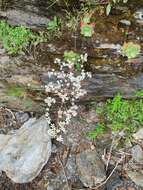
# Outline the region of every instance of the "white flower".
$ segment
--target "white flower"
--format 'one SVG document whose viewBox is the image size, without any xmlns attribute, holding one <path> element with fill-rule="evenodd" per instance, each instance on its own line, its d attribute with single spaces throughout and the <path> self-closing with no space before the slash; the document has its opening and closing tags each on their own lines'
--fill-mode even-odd
<svg viewBox="0 0 143 190">
<path fill-rule="evenodd" d="M 59 58 L 55 58 L 54 63 L 59 63 L 57 64 L 61 63 L 61 60 Z"/>
<path fill-rule="evenodd" d="M 63 139 L 61 135 L 60 135 L 58 136 L 57 136 L 56 140 L 60 142 L 63 142 Z"/>
<path fill-rule="evenodd" d="M 69 124 L 72 118 L 76 116 L 77 114 L 78 106 L 74 104 L 76 103 L 76 99 L 78 99 L 83 96 L 87 93 L 86 90 L 82 89 L 82 82 L 87 77 L 91 78 L 91 74 L 90 72 L 86 72 L 83 68 L 83 63 L 87 61 L 87 54 L 85 54 L 80 56 L 79 60 L 77 60 L 81 65 L 82 70 L 80 74 L 76 72 L 74 72 L 75 59 L 73 60 L 63 61 L 58 58 L 56 58 L 54 62 L 59 65 L 59 71 L 56 71 L 53 69 L 47 73 L 50 80 L 50 78 L 54 78 L 54 82 L 50 82 L 45 86 L 45 90 L 48 94 L 52 94 L 57 97 L 60 98 L 61 104 L 62 105 L 60 109 L 57 108 L 57 119 L 55 123 L 51 120 L 50 113 L 50 107 L 54 104 L 56 103 L 56 99 L 52 97 L 48 97 L 44 100 L 47 105 L 46 111 L 45 115 L 50 128 L 48 131 L 49 134 L 56 139 L 61 142 L 63 141 L 61 134 L 66 132 L 66 128 Z M 70 102 L 71 106 L 68 106 Z"/>
<path fill-rule="evenodd" d="M 87 77 L 92 78 L 92 76 L 91 72 L 87 72 L 86 75 L 87 73 Z"/>
<path fill-rule="evenodd" d="M 63 121 L 64 122 L 60 121 L 59 123 L 59 127 L 61 127 L 61 128 L 65 126 L 67 124 Z"/>
<path fill-rule="evenodd" d="M 62 118 L 63 111 L 61 110 L 62 109 L 58 110 L 58 117 L 61 118 Z"/>
<path fill-rule="evenodd" d="M 48 132 L 49 135 L 54 138 L 56 137 L 56 133 L 55 130 L 51 129 L 49 129 Z"/>
<path fill-rule="evenodd" d="M 77 114 L 77 112 L 76 111 L 72 111 L 72 115 L 75 117 Z"/>
<path fill-rule="evenodd" d="M 66 131 L 65 127 L 60 127 L 60 130 L 64 133 L 66 133 Z"/>
<path fill-rule="evenodd" d="M 48 97 L 45 99 L 45 102 L 50 108 L 53 102 L 53 104 L 57 102 L 56 101 L 54 98 Z"/>
<path fill-rule="evenodd" d="M 50 117 L 46 117 L 47 123 L 50 124 L 51 124 L 51 118 Z"/>
<path fill-rule="evenodd" d="M 51 124 L 50 127 L 55 130 L 56 130 L 55 124 Z"/>
<path fill-rule="evenodd" d="M 70 122 L 70 118 L 66 118 L 66 124 L 68 125 Z"/>
<path fill-rule="evenodd" d="M 62 102 L 65 102 L 65 100 L 68 100 L 67 94 L 60 94 L 60 99 L 61 97 Z"/>
<path fill-rule="evenodd" d="M 45 115 L 47 117 L 49 117 L 49 112 L 46 112 Z M 46 111 L 47 111 L 47 110 L 46 109 Z"/>
<path fill-rule="evenodd" d="M 57 134 L 61 132 L 60 129 L 56 129 L 56 132 Z"/>
</svg>

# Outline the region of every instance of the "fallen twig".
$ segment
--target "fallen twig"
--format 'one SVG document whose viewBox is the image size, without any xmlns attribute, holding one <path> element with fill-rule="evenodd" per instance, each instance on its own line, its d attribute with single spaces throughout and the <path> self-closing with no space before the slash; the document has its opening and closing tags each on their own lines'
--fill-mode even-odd
<svg viewBox="0 0 143 190">
<path fill-rule="evenodd" d="M 109 155 L 107 161 L 106 168 L 106 172 L 108 169 L 109 163 L 110 161 L 113 148 L 114 144 L 115 136 L 114 134 L 110 148 Z"/>
<path fill-rule="evenodd" d="M 106 179 L 105 181 L 104 181 L 100 184 L 94 188 L 90 189 L 93 190 L 98 190 L 98 188 L 104 185 L 105 185 L 112 175 L 118 166 L 121 161 L 123 160 L 124 156 L 122 156 L 116 163 L 115 167 L 113 169 L 110 174 Z"/>
<path fill-rule="evenodd" d="M 66 181 L 67 187 L 68 189 L 66 190 L 71 190 L 67 177 L 65 170 L 65 169 L 59 155 L 57 154 L 60 164 L 62 167 L 63 171 Z"/>
</svg>

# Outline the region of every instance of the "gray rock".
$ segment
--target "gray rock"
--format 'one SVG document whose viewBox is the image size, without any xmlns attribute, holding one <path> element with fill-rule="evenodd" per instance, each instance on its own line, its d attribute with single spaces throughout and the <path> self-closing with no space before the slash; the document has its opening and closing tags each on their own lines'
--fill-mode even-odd
<svg viewBox="0 0 143 190">
<path fill-rule="evenodd" d="M 54 143 L 52 146 L 52 153 L 57 153 L 58 151 L 58 149 L 56 145 Z"/>
<path fill-rule="evenodd" d="M 76 176 L 77 174 L 77 168 L 76 161 L 76 157 L 73 153 L 73 155 L 70 155 L 67 162 L 66 167 L 67 172 L 68 176 Z"/>
<path fill-rule="evenodd" d="M 95 128 L 95 124 L 90 124 L 92 123 L 88 124 L 86 121 L 86 116 L 84 115 L 85 116 L 83 120 L 79 118 L 76 118 L 78 117 L 72 119 L 71 123 L 69 125 L 67 132 L 64 136 L 64 142 L 63 142 L 65 145 L 72 146 L 73 150 L 74 148 L 79 146 L 79 144 L 87 144 L 91 142 L 86 135 L 83 134 L 85 134 L 90 130 L 96 129 Z"/>
<path fill-rule="evenodd" d="M 27 12 L 20 10 L 10 9 L 4 12 L 2 11 L 0 11 L 0 15 L 7 18 L 8 23 L 12 25 L 22 25 L 27 26 L 33 28 L 42 27 L 40 26 L 45 26 L 49 21 L 49 19 L 45 17 L 39 16 L 37 14 L 30 12 L 27 11 Z"/>
<path fill-rule="evenodd" d="M 7 176 L 17 183 L 24 183 L 32 181 L 40 172 L 45 164 L 46 164 L 51 154 L 51 139 L 47 133 L 48 127 L 46 119 L 42 116 L 41 118 L 37 120 L 33 118 L 29 120 L 18 130 L 6 135 L 0 135 L 0 170 L 6 172 Z"/>
<path fill-rule="evenodd" d="M 142 129 L 138 129 L 140 130 L 136 132 L 133 136 L 136 140 L 142 140 L 143 138 L 143 128 L 140 128 Z"/>
<path fill-rule="evenodd" d="M 0 55 L 2 55 L 6 52 L 4 48 L 2 47 L 0 47 Z"/>
<path fill-rule="evenodd" d="M 5 55 L 6 56 L 1 56 L 0 59 L 0 64 L 6 64 L 10 63 L 11 59 L 10 61 L 10 57 Z"/>
<path fill-rule="evenodd" d="M 139 163 L 140 165 L 143 164 L 143 152 L 142 148 L 138 145 L 135 145 L 132 149 L 132 158 L 129 162 L 129 167 L 128 172 L 127 170 L 128 175 L 135 184 L 139 186 L 143 187 L 143 171 L 141 167 L 139 167 Z"/>
<path fill-rule="evenodd" d="M 111 190 L 120 189 L 121 186 L 124 186 L 123 181 L 120 176 L 119 173 L 119 171 L 118 170 L 114 171 L 114 172 L 107 182 L 105 186 L 107 187 L 104 189 L 108 190 L 110 190 L 113 189 Z M 114 165 L 109 165 L 107 172 L 107 176 L 109 176 L 113 170 L 114 169 Z"/>
<path fill-rule="evenodd" d="M 49 171 L 47 175 L 49 175 L 47 178 L 48 182 L 48 186 L 49 184 L 48 188 L 51 188 L 46 190 L 68 190 L 68 185 L 66 179 L 66 177 L 63 171 L 61 169 L 60 173 L 59 171 L 55 177 L 53 177 L 53 173 L 50 177 L 49 173 L 50 173 Z"/>
<path fill-rule="evenodd" d="M 128 175 L 132 180 L 133 181 L 134 181 L 136 185 L 143 187 L 143 171 L 141 172 L 134 171 L 130 171 L 129 170 Z"/>
<path fill-rule="evenodd" d="M 53 187 L 49 186 L 48 185 L 47 190 L 54 190 Z"/>
<path fill-rule="evenodd" d="M 95 150 L 86 150 L 77 155 L 76 160 L 76 162 L 80 179 L 85 186 L 88 187 L 93 187 L 105 180 L 106 178 L 105 170 L 104 165 L 101 159 Z"/>
<path fill-rule="evenodd" d="M 131 21 L 124 19 L 122 19 L 121 21 L 120 19 L 120 23 L 124 25 L 129 26 L 131 25 Z"/>
<path fill-rule="evenodd" d="M 143 9 L 141 9 L 143 8 L 139 9 L 134 13 L 134 17 L 135 17 L 137 23 L 141 25 L 143 25 Z"/>
<path fill-rule="evenodd" d="M 20 111 L 21 112 L 16 112 L 15 114 L 16 120 L 18 124 L 22 124 L 27 121 L 28 121 L 30 114 L 26 112 Z"/>
<path fill-rule="evenodd" d="M 88 111 L 85 116 L 83 115 L 86 120 L 87 123 L 89 124 L 93 123 L 94 124 L 98 122 L 99 120 L 97 112 L 94 110 L 96 109 L 92 109 Z"/>
<path fill-rule="evenodd" d="M 121 49 L 121 45 L 119 44 L 113 44 L 107 43 L 103 43 L 101 44 L 96 48 L 106 49 L 110 49 L 117 50 L 117 51 Z"/>
<path fill-rule="evenodd" d="M 138 145 L 135 145 L 132 149 L 132 154 L 133 160 L 141 164 L 143 164 L 143 152 L 142 148 Z"/>
</svg>

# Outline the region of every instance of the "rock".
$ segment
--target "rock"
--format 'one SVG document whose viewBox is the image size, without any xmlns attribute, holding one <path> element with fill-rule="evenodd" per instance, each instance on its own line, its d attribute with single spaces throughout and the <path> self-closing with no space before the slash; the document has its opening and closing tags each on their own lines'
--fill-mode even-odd
<svg viewBox="0 0 143 190">
<path fill-rule="evenodd" d="M 92 123 L 94 124 L 98 122 L 99 122 L 98 114 L 97 113 L 95 109 L 92 109 L 90 110 L 86 113 L 84 114 L 83 112 L 82 114 L 84 118 L 85 120 L 86 118 L 86 122 L 89 124 L 93 124 Z"/>
<path fill-rule="evenodd" d="M 22 124 L 27 121 L 28 121 L 29 117 L 30 117 L 30 113 L 21 111 L 17 112 L 16 111 L 15 116 L 16 120 L 18 124 Z"/>
<path fill-rule="evenodd" d="M 135 184 L 139 186 L 143 187 L 143 171 L 141 166 L 143 163 L 143 151 L 141 147 L 142 146 L 136 145 L 132 148 L 132 159 L 129 161 L 128 165 L 128 169 L 127 173 L 128 175 Z"/>
<path fill-rule="evenodd" d="M 13 96 L 9 96 L 6 94 L 2 92 L 1 93 L 1 88 L 0 90 L 0 106 L 3 107 L 10 107 L 8 108 L 13 109 L 22 110 L 28 112 L 40 112 L 38 113 L 42 112 L 43 113 L 45 108 L 44 107 L 44 103 L 40 102 L 36 103 L 38 102 L 32 100 L 31 98 L 27 97 L 26 98 Z"/>
<path fill-rule="evenodd" d="M 28 74 L 22 75 L 23 74 L 19 75 L 14 75 L 13 73 L 13 77 L 12 75 L 9 79 L 6 80 L 10 83 L 17 83 L 21 85 L 29 86 L 29 87 L 33 85 L 35 85 L 35 86 L 39 84 L 38 88 L 40 85 L 38 82 L 39 81 L 34 80 L 34 78 L 35 76 L 31 74 L 29 76 Z"/>
<path fill-rule="evenodd" d="M 124 186 L 123 181 L 120 175 L 119 176 L 119 172 L 120 171 L 116 170 L 114 172 L 107 182 L 105 186 L 107 187 L 105 188 L 106 190 L 117 189 L 119 188 L 119 190 L 121 186 Z M 109 165 L 108 168 L 107 172 L 107 176 L 109 176 L 113 170 L 114 169 L 114 165 Z"/>
<path fill-rule="evenodd" d="M 49 186 L 47 187 L 52 189 L 46 189 L 49 190 L 68 190 L 69 189 L 68 186 L 66 179 L 66 177 L 63 171 L 60 172 L 58 172 L 57 175 L 58 176 L 54 176 L 51 172 L 51 177 L 49 174 L 50 172 L 48 172 L 48 174 L 50 176 L 47 177 L 48 183 Z"/>
<path fill-rule="evenodd" d="M 47 190 L 54 190 L 53 187 L 49 186 L 48 185 Z"/>
<path fill-rule="evenodd" d="M 0 47 L 0 55 L 4 55 L 6 51 L 5 50 L 3 47 Z M 1 45 L 0 44 L 0 46 L 1 46 Z"/>
<path fill-rule="evenodd" d="M 49 21 L 49 19 L 45 17 L 39 16 L 37 14 L 30 12 L 27 11 L 27 12 L 20 10 L 10 9 L 4 12 L 2 11 L 0 11 L 0 15 L 7 18 L 8 23 L 12 25 L 22 25 L 27 26 L 31 28 L 35 28 L 39 27 L 46 26 Z"/>
<path fill-rule="evenodd" d="M 114 44 L 106 43 L 102 43 L 96 48 L 107 49 L 120 50 L 121 49 L 121 45 L 119 44 Z"/>
<path fill-rule="evenodd" d="M 131 25 L 131 21 L 125 19 L 121 19 L 123 20 L 120 20 L 120 24 L 127 26 L 130 26 Z"/>
<path fill-rule="evenodd" d="M 132 154 L 133 160 L 141 164 L 143 164 L 143 152 L 142 148 L 138 145 L 135 145 L 132 149 Z"/>
<path fill-rule="evenodd" d="M 71 155 L 70 155 L 67 162 L 66 167 L 67 173 L 69 176 L 73 176 L 77 175 L 77 171 L 76 158 L 75 154 Z"/>
<path fill-rule="evenodd" d="M 6 172 L 7 176 L 11 179 L 16 183 L 26 183 L 32 181 L 39 174 L 43 167 L 47 162 L 51 154 L 51 139 L 47 133 L 48 127 L 46 119 L 42 116 L 41 118 L 37 120 L 34 118 L 30 119 L 18 130 L 12 132 L 12 133 L 5 135 L 0 134 L 0 170 Z"/>
<path fill-rule="evenodd" d="M 89 114 L 84 113 L 83 109 L 80 109 L 80 107 L 79 107 L 79 111 L 84 117 L 81 116 L 81 118 L 77 117 L 73 118 L 70 123 L 68 127 L 67 133 L 64 136 L 63 144 L 67 145 L 68 146 L 72 146 L 72 149 L 75 149 L 81 145 L 79 144 L 84 144 L 85 146 L 91 142 L 89 138 L 85 135 L 88 131 L 95 129 L 95 124 L 94 120 L 93 123 L 88 124 L 86 121 L 86 119 L 88 115 Z"/>
<path fill-rule="evenodd" d="M 143 187 L 143 170 L 142 172 L 130 171 L 129 170 L 128 175 L 133 181 L 134 181 L 136 185 Z"/>
<path fill-rule="evenodd" d="M 93 187 L 102 182 L 106 179 L 106 177 L 104 165 L 102 161 L 99 156 L 95 150 L 94 151 L 90 150 L 86 150 L 77 155 L 76 159 L 77 169 L 78 167 L 78 172 L 80 179 L 85 186 L 88 187 Z"/>
<path fill-rule="evenodd" d="M 73 154 L 71 155 L 70 155 L 66 164 L 66 171 L 68 178 L 70 181 L 72 185 L 72 186 L 77 188 L 82 189 L 84 186 L 80 179 L 80 176 L 78 175 L 76 161 L 76 156 L 77 155 Z"/>
<path fill-rule="evenodd" d="M 1 56 L 0 59 L 0 64 L 6 64 L 10 63 L 11 59 L 10 61 L 10 57 L 5 55 L 6 56 Z"/>
<path fill-rule="evenodd" d="M 134 16 L 136 20 L 137 23 L 141 25 L 143 25 L 143 9 L 138 9 L 134 14 Z"/>
<path fill-rule="evenodd" d="M 133 137 L 137 140 L 142 140 L 143 138 L 143 128 L 140 128 L 142 129 L 138 129 L 140 130 L 138 131 L 134 134 L 133 133 Z"/>
</svg>

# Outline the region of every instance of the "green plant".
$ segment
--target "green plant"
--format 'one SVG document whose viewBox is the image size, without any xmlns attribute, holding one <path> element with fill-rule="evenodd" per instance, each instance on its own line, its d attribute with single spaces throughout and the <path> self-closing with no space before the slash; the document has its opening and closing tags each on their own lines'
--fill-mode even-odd
<svg viewBox="0 0 143 190">
<path fill-rule="evenodd" d="M 28 97 L 27 97 L 23 100 L 23 104 L 26 109 L 27 107 L 27 109 L 32 107 L 34 103 L 32 99 Z"/>
<path fill-rule="evenodd" d="M 74 62 L 74 63 L 78 62 L 79 58 L 80 60 L 80 55 L 77 53 L 71 50 L 72 51 L 65 51 L 64 54 L 64 60 L 67 61 Z"/>
<path fill-rule="evenodd" d="M 59 20 L 57 16 L 54 16 L 53 20 L 50 20 L 47 25 L 47 30 L 52 30 L 52 31 L 57 29 L 59 27 L 60 23 L 60 18 Z"/>
<path fill-rule="evenodd" d="M 53 38 L 58 37 L 59 38 L 62 34 L 61 29 L 62 23 L 61 19 L 56 16 L 54 16 L 52 20 L 49 21 L 47 25 L 46 38 L 50 40 Z"/>
<path fill-rule="evenodd" d="M 64 56 L 63 56 L 65 61 L 69 62 L 74 63 L 74 66 L 77 71 L 81 71 L 81 64 L 80 63 L 81 59 L 80 54 L 77 53 L 71 50 L 72 51 L 66 51 L 64 52 Z"/>
<path fill-rule="evenodd" d="M 143 97 L 143 89 L 139 90 L 134 94 L 138 97 Z"/>
<path fill-rule="evenodd" d="M 81 28 L 81 34 L 86 37 L 91 37 L 92 36 L 94 32 L 93 27 L 92 25 L 86 24 L 87 25 L 82 25 Z"/>
<path fill-rule="evenodd" d="M 140 45 L 132 42 L 128 42 L 128 43 L 125 42 L 122 47 L 122 49 L 121 47 L 122 53 L 123 55 L 128 57 L 128 59 L 134 58 L 140 53 L 141 47 Z"/>
<path fill-rule="evenodd" d="M 75 32 L 77 31 L 79 23 L 80 13 L 77 13 L 75 9 L 75 14 L 74 15 L 70 12 L 66 11 L 66 16 L 67 22 L 66 20 L 66 25 L 70 31 Z"/>
<path fill-rule="evenodd" d="M 30 44 L 35 42 L 37 38 L 38 35 L 33 33 L 31 30 L 23 26 L 13 27 L 8 24 L 4 21 L 0 21 L 0 40 L 2 43 L 4 47 L 8 52 L 8 53 L 13 54 L 21 53 L 23 50 L 27 48 Z"/>
<path fill-rule="evenodd" d="M 95 26 L 94 22 L 91 22 L 91 18 L 92 12 L 90 15 L 89 13 L 85 15 L 82 19 L 80 24 L 81 34 L 86 37 L 92 37 L 92 36 L 94 32 L 94 26 Z"/>
<path fill-rule="evenodd" d="M 123 100 L 121 95 L 119 94 L 112 99 L 106 100 L 108 101 L 101 106 L 96 109 L 99 119 L 99 126 L 102 126 L 101 131 L 102 132 L 103 132 L 107 129 L 110 129 L 113 133 L 117 133 L 118 134 L 121 132 L 123 132 L 124 136 L 122 137 L 127 140 L 131 138 L 133 133 L 136 132 L 137 129 L 142 126 L 143 122 L 143 101 L 142 99 L 138 100 Z M 98 133 L 98 131 L 95 132 Z"/>
<path fill-rule="evenodd" d="M 18 86 L 14 84 L 15 85 L 12 85 L 8 86 L 7 91 L 6 89 L 6 94 L 9 96 L 22 97 L 24 97 L 26 94 L 26 92 L 24 88 L 20 86 Z"/>
<path fill-rule="evenodd" d="M 39 31 L 39 33 L 38 34 L 33 36 L 33 41 L 30 43 L 36 46 L 38 44 L 42 42 L 47 42 L 47 36 L 45 32 L 43 31 Z"/>
<path fill-rule="evenodd" d="M 105 132 L 105 128 L 104 125 L 100 124 L 97 124 L 94 130 L 88 131 L 86 135 L 87 136 L 92 139 L 94 139 L 99 135 L 103 134 Z"/>
</svg>

